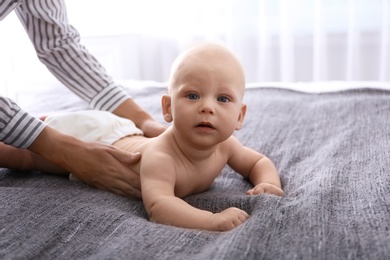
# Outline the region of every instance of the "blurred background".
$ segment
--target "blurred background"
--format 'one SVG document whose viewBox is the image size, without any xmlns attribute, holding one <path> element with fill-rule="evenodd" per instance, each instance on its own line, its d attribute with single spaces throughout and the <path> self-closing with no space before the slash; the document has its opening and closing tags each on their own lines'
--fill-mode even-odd
<svg viewBox="0 0 390 260">
<path fill-rule="evenodd" d="M 210 40 L 224 43 L 234 51 L 242 62 L 246 71 L 248 82 L 347 81 L 390 81 L 390 0 L 163 0 L 113 0 L 109 1 L 97 0 L 66 0 L 69 21 L 81 34 L 83 44 L 95 55 L 114 78 L 120 80 L 150 80 L 164 82 L 168 80 L 169 68 L 175 57 L 184 49 L 198 41 Z M 60 84 L 55 79 L 38 60 L 28 37 L 13 11 L 0 24 L 0 94 L 12 96 L 13 92 L 31 88 L 44 88 L 52 84 Z"/>
</svg>

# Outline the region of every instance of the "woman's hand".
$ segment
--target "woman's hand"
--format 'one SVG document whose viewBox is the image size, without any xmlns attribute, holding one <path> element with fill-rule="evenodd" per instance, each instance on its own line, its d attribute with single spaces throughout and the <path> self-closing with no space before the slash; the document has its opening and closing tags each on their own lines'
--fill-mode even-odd
<svg viewBox="0 0 390 260">
<path fill-rule="evenodd" d="M 141 198 L 140 183 L 140 176 L 131 169 L 139 160 L 141 156 L 139 153 L 134 154 L 123 151 L 114 147 L 98 143 L 88 143 L 67 135 L 65 135 L 47 126 L 40 134 L 28 149 L 34 152 L 71 173 L 87 184 L 96 188 L 110 191 L 120 195 L 130 196 L 138 198 Z"/>
<path fill-rule="evenodd" d="M 147 112 L 138 105 L 134 100 L 130 98 L 126 100 L 112 112 L 118 116 L 132 120 L 139 129 L 141 129 L 146 137 L 155 137 L 159 135 L 164 132 L 167 128 L 166 126 L 158 122 Z"/>
</svg>

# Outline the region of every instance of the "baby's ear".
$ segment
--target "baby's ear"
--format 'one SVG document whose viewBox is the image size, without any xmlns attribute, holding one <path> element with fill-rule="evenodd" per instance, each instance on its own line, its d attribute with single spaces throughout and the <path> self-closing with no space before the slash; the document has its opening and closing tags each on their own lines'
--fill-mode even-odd
<svg viewBox="0 0 390 260">
<path fill-rule="evenodd" d="M 247 107 L 246 104 L 242 104 L 241 110 L 239 115 L 235 130 L 240 130 L 242 128 L 244 119 L 246 114 Z"/>
<path fill-rule="evenodd" d="M 173 121 L 171 110 L 171 96 L 164 94 L 162 97 L 162 113 L 165 121 L 169 123 Z"/>
</svg>

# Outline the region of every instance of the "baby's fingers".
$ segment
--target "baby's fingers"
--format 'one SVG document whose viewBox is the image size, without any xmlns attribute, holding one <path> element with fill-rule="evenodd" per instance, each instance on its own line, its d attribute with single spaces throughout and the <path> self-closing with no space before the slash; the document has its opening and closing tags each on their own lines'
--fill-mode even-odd
<svg viewBox="0 0 390 260">
<path fill-rule="evenodd" d="M 231 207 L 219 213 L 214 214 L 212 217 L 212 223 L 211 221 L 212 228 L 210 229 L 214 230 L 223 231 L 227 231 L 232 229 L 240 225 L 246 221 L 249 217 L 249 215 L 244 211 L 240 209 L 235 207 Z"/>
<path fill-rule="evenodd" d="M 238 217 L 240 219 L 241 223 L 245 222 L 249 217 L 249 214 L 246 212 L 242 210 L 239 211 L 241 211 Z"/>
<path fill-rule="evenodd" d="M 249 195 L 254 195 L 254 189 L 251 189 L 247 191 L 246 194 Z"/>
<path fill-rule="evenodd" d="M 267 183 L 262 183 L 257 185 L 252 189 L 247 191 L 246 194 L 249 195 L 253 195 L 266 193 L 275 195 L 280 196 L 284 196 L 284 191 L 280 188 L 274 185 Z"/>
</svg>

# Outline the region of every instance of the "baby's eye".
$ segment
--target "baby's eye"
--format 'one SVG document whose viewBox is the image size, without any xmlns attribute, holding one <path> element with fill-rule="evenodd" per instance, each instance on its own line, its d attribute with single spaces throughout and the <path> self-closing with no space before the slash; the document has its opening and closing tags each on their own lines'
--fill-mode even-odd
<svg viewBox="0 0 390 260">
<path fill-rule="evenodd" d="M 194 93 L 191 93 L 187 95 L 188 99 L 193 100 L 199 99 L 199 96 L 198 95 Z"/>
<path fill-rule="evenodd" d="M 230 99 L 228 97 L 224 96 L 220 96 L 219 98 L 218 96 L 218 100 L 217 98 L 218 102 L 221 102 L 226 103 L 230 101 Z"/>
</svg>

